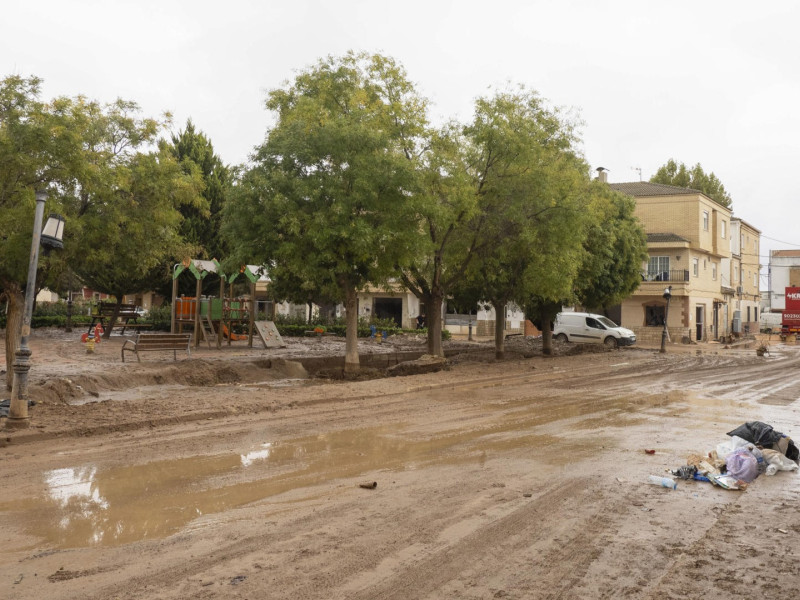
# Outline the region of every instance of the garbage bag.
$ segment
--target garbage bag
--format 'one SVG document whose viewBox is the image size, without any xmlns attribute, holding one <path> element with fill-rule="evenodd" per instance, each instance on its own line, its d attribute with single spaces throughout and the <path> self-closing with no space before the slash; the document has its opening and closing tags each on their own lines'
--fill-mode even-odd
<svg viewBox="0 0 800 600">
<path fill-rule="evenodd" d="M 742 447 L 729 454 L 725 457 L 726 463 L 727 473 L 739 480 L 749 483 L 753 481 L 759 474 L 758 463 L 756 458 L 747 448 Z"/>
<path fill-rule="evenodd" d="M 780 432 L 774 430 L 772 426 L 758 421 L 748 422 L 729 432 L 727 435 L 740 437 L 754 444 L 766 448 L 778 450 L 784 453 L 787 457 L 796 462 L 800 459 L 800 450 L 789 437 Z"/>
</svg>

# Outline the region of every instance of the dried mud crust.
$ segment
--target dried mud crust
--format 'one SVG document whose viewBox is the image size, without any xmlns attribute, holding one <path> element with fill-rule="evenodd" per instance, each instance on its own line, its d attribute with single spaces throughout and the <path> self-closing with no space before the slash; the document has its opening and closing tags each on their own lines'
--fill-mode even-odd
<svg viewBox="0 0 800 600">
<path fill-rule="evenodd" d="M 68 333 L 58 329 L 36 329 L 28 342 L 33 351 L 29 376 L 29 396 L 37 403 L 31 409 L 33 428 L 26 434 L 15 435 L 19 440 L 37 434 L 54 435 L 68 431 L 82 435 L 97 435 L 108 431 L 201 419 L 224 415 L 276 409 L 276 403 L 252 401 L 260 389 L 314 385 L 326 381 L 353 382 L 438 371 L 455 364 L 495 362 L 493 342 L 446 341 L 443 346 L 449 357 L 444 365 L 416 358 L 426 350 L 426 338 L 422 335 L 391 336 L 385 341 L 359 340 L 359 351 L 364 362 L 383 356 L 401 363 L 392 368 L 364 366 L 355 374 L 346 374 L 340 365 L 345 344 L 337 338 L 287 338 L 287 348 L 266 350 L 257 343 L 251 349 L 243 342 L 224 346 L 221 350 L 203 344 L 188 354 L 179 352 L 175 361 L 172 351 L 144 353 L 141 362 L 133 360 L 122 363 L 119 353 L 126 337 L 114 336 L 97 344 L 91 354 L 80 341 L 81 330 Z M 541 339 L 514 336 L 506 341 L 506 356 L 510 360 L 541 355 Z M 566 355 L 609 351 L 603 346 L 592 347 L 554 342 L 554 353 Z M 232 388 L 231 399 L 242 397 L 240 401 L 219 403 L 200 391 L 220 387 Z"/>
<path fill-rule="evenodd" d="M 564 365 L 598 359 L 601 365 L 623 361 L 646 362 L 654 351 L 640 348 L 610 349 L 600 344 L 571 344 L 552 341 L 556 367 L 542 356 L 542 338 L 508 337 L 504 362 L 497 362 L 493 342 L 448 341 L 443 344 L 448 357 L 446 365 L 421 365 L 412 359 L 424 353 L 426 340 L 423 335 L 393 336 L 385 341 L 359 340 L 362 363 L 391 360 L 381 367 L 363 366 L 357 374 L 345 374 L 342 367 L 343 342 L 323 338 L 287 339 L 286 349 L 248 348 L 245 342 L 223 346 L 222 351 L 204 345 L 192 350 L 191 359 L 184 354 L 175 362 L 171 352 L 147 353 L 141 362 L 121 362 L 119 352 L 125 338 L 115 336 L 96 345 L 95 352 L 88 355 L 77 331 L 71 334 L 55 329 L 38 329 L 31 338 L 32 356 L 29 378 L 29 397 L 35 400 L 30 428 L 3 436 L 0 444 L 21 443 L 43 437 L 101 435 L 114 431 L 127 431 L 230 416 L 278 411 L 301 403 L 334 401 L 348 394 L 348 388 L 320 399 L 312 389 L 329 382 L 344 385 L 375 380 L 375 385 L 389 391 L 403 386 L 402 380 L 427 371 L 437 372 L 439 382 L 457 380 L 464 375 L 450 374 L 450 369 L 465 367 L 469 373 L 482 371 L 474 365 L 512 364 L 519 361 L 531 361 L 530 368 L 560 368 Z M 692 354 L 680 353 L 646 367 L 652 378 L 690 360 L 696 369 L 717 369 L 748 362 L 756 356 L 705 354 L 699 357 Z M 680 385 L 692 386 L 692 376 L 687 376 Z M 381 381 L 392 374 L 405 375 L 399 379 Z M 573 390 L 577 385 L 573 379 L 566 385 Z M 390 364 L 407 361 L 390 369 Z"/>
</svg>

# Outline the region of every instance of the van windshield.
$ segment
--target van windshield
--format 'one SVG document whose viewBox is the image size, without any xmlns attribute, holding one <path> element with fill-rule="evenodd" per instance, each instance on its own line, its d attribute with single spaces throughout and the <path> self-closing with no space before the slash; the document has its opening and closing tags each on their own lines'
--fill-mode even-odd
<svg viewBox="0 0 800 600">
<path fill-rule="evenodd" d="M 601 316 L 597 320 L 601 322 L 604 325 L 609 328 L 615 328 L 619 326 L 609 319 L 605 317 Z"/>
</svg>

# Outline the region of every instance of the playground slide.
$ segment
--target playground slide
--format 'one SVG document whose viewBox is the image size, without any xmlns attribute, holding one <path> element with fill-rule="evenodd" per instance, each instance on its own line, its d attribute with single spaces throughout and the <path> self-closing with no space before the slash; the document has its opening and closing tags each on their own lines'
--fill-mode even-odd
<svg viewBox="0 0 800 600">
<path fill-rule="evenodd" d="M 228 329 L 227 325 L 222 325 L 222 332 L 224 337 L 228 338 L 230 336 L 231 341 L 238 341 L 247 339 L 247 335 L 243 334 L 234 334 L 236 333 L 231 334 Z"/>
</svg>

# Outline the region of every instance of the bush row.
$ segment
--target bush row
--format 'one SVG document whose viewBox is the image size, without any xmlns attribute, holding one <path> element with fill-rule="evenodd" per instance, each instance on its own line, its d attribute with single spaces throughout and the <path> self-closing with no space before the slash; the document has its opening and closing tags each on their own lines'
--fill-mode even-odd
<svg viewBox="0 0 800 600">
<path fill-rule="evenodd" d="M 276 326 L 281 336 L 288 337 L 304 337 L 307 331 L 312 331 L 316 328 L 322 328 L 325 332 L 338 336 L 345 337 L 346 327 L 342 319 L 331 321 L 306 323 L 302 319 L 290 318 L 277 318 Z M 371 325 L 375 325 L 378 336 L 385 331 L 387 336 L 406 333 L 427 334 L 427 329 L 404 329 L 396 327 L 392 320 L 380 320 L 372 322 L 364 319 L 359 321 L 358 337 L 368 337 L 372 335 Z M 49 327 L 56 327 L 63 328 L 66 324 L 66 314 L 61 314 L 48 305 L 43 305 L 43 309 L 37 308 L 32 317 L 31 324 L 32 328 Z M 153 330 L 164 331 L 170 331 L 171 317 L 170 306 L 153 307 L 144 319 L 138 321 L 153 324 Z M 83 312 L 72 316 L 72 324 L 77 330 L 82 326 L 88 327 L 92 317 Z M 5 329 L 7 318 L 5 314 L 0 314 L 0 329 Z M 450 331 L 442 330 L 442 339 L 446 340 L 450 339 Z M 259 319 L 266 320 L 265 315 L 259 315 Z"/>
</svg>

